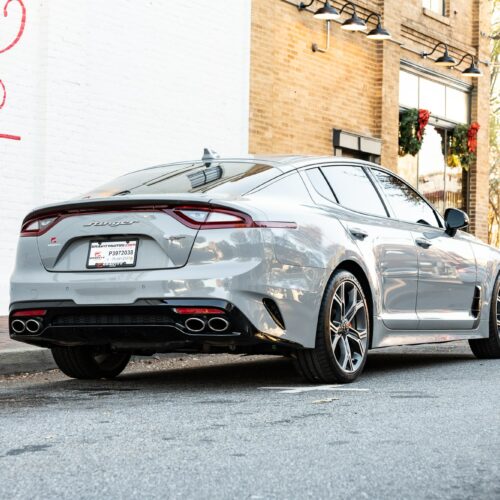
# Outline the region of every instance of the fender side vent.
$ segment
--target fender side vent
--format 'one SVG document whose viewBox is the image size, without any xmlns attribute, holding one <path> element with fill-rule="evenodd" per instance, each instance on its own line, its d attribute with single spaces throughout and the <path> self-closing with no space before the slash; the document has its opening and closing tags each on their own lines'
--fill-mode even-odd
<svg viewBox="0 0 500 500">
<path fill-rule="evenodd" d="M 472 303 L 471 311 L 472 315 L 474 318 L 478 318 L 480 314 L 481 308 L 481 298 L 482 290 L 480 286 L 476 286 L 475 288 L 474 295 Z"/>
<path fill-rule="evenodd" d="M 271 299 L 265 297 L 262 301 L 266 309 L 274 321 L 281 329 L 286 330 L 284 320 L 277 304 Z"/>
</svg>

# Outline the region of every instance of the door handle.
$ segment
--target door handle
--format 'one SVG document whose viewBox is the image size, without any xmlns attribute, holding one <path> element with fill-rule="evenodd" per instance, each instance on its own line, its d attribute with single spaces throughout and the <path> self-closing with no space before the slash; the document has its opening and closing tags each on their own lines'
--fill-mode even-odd
<svg viewBox="0 0 500 500">
<path fill-rule="evenodd" d="M 425 249 L 426 249 L 432 246 L 432 242 L 424 238 L 419 238 L 417 239 L 416 240 L 416 244 L 421 247 Z"/>
<path fill-rule="evenodd" d="M 351 235 L 357 239 L 364 240 L 368 235 L 368 233 L 358 228 L 349 228 L 349 231 Z"/>
</svg>

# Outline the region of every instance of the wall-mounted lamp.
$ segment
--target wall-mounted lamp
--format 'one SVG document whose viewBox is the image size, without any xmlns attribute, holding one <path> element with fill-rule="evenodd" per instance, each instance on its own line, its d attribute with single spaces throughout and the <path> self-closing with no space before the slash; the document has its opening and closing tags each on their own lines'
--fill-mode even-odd
<svg viewBox="0 0 500 500">
<path fill-rule="evenodd" d="M 392 38 L 391 34 L 382 26 L 381 22 L 381 18 L 380 14 L 371 13 L 364 22 L 367 23 L 371 17 L 377 17 L 377 26 L 367 34 L 367 38 L 374 40 L 387 40 Z"/>
<path fill-rule="evenodd" d="M 456 69 L 468 56 L 471 60 L 471 64 L 469 67 L 462 71 L 462 74 L 467 77 L 474 78 L 478 78 L 482 76 L 483 74 L 479 68 L 478 67 L 476 59 L 472 54 L 466 53 L 455 67 Z"/>
<path fill-rule="evenodd" d="M 367 31 L 367 22 L 373 17 L 377 17 L 377 26 L 367 34 L 367 38 L 374 40 L 387 40 L 391 38 L 390 33 L 382 26 L 380 14 L 374 13 L 370 13 L 365 20 L 361 19 L 357 14 L 356 6 L 353 2 L 349 1 L 345 3 L 340 12 L 331 4 L 330 0 L 325 0 L 322 7 L 315 11 L 313 15 L 315 19 L 326 21 L 326 47 L 320 48 L 317 43 L 312 44 L 312 48 L 313 52 L 327 52 L 330 47 L 331 26 L 330 22 L 339 19 L 341 15 L 348 6 L 352 9 L 352 16 L 343 22 L 341 28 L 347 31 L 355 32 L 356 31 Z M 310 3 L 300 2 L 297 6 L 299 12 L 308 8 L 317 0 L 310 0 Z"/>
<path fill-rule="evenodd" d="M 347 2 L 341 9 L 340 14 L 342 14 L 347 7 L 351 7 L 353 11 L 353 15 L 344 22 L 341 27 L 343 30 L 350 31 L 365 31 L 367 28 L 365 21 L 358 17 L 355 4 L 351 2 Z"/>
<path fill-rule="evenodd" d="M 326 0 L 324 3 L 324 6 L 315 11 L 314 14 L 315 19 L 328 21 L 332 20 L 336 20 L 340 18 L 340 13 L 331 5 L 330 0 Z M 308 4 L 303 3 L 305 2 L 300 2 L 298 6 L 299 11 L 303 10 L 309 7 L 313 4 L 315 0 L 311 0 Z"/>
<path fill-rule="evenodd" d="M 431 52 L 423 52 L 420 54 L 422 58 L 426 58 L 434 53 L 438 47 L 442 46 L 444 47 L 444 51 L 443 55 L 439 57 L 434 61 L 436 65 L 457 69 L 462 63 L 466 58 L 470 58 L 471 64 L 469 67 L 462 71 L 462 74 L 467 77 L 473 78 L 477 78 L 482 76 L 483 74 L 478 67 L 477 59 L 473 55 L 468 53 L 463 56 L 461 60 L 457 63 L 454 58 L 449 55 L 448 48 L 447 44 L 442 42 L 438 42 L 435 46 Z"/>
<path fill-rule="evenodd" d="M 457 65 L 455 59 L 449 55 L 448 48 L 447 44 L 442 42 L 438 42 L 431 52 L 422 52 L 421 55 L 422 58 L 426 58 L 434 53 L 439 46 L 444 46 L 444 51 L 443 55 L 439 57 L 434 61 L 436 65 L 447 67 L 452 67 Z"/>
</svg>

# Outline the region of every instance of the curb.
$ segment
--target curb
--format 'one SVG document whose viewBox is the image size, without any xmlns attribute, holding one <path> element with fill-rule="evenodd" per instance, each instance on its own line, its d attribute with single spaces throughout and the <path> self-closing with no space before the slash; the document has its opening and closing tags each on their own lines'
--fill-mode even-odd
<svg viewBox="0 0 500 500">
<path fill-rule="evenodd" d="M 57 368 L 51 354 L 50 350 L 36 347 L 26 349 L 21 348 L 15 349 L 10 349 L 0 352 L 0 375 L 13 375 L 23 373 L 41 372 L 51 370 Z"/>
</svg>

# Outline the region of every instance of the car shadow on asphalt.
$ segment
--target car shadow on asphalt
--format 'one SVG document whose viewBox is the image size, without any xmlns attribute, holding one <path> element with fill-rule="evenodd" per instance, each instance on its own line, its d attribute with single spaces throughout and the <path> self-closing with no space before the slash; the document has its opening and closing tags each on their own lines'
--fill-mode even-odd
<svg viewBox="0 0 500 500">
<path fill-rule="evenodd" d="M 308 383 L 297 374 L 290 359 L 283 357 L 239 357 L 233 361 L 184 367 L 169 366 L 163 369 L 161 365 L 153 370 L 145 364 L 143 371 L 138 363 L 115 380 L 87 381 L 67 380 L 48 383 L 51 387 L 58 390 L 97 391 L 132 391 L 136 390 L 159 391 L 167 390 L 184 392 L 198 389 L 220 391 L 222 387 L 228 390 L 257 388 L 264 386 L 288 386 L 307 385 Z M 359 380 L 366 383 L 395 375 L 400 375 L 430 370 L 441 367 L 445 370 L 451 368 L 459 372 L 465 364 L 478 362 L 472 355 L 464 352 L 419 352 L 417 347 L 414 353 L 405 348 L 406 353 L 394 352 L 374 351 L 368 358 L 364 373 Z M 432 377 L 436 376 L 434 371 Z"/>
</svg>

